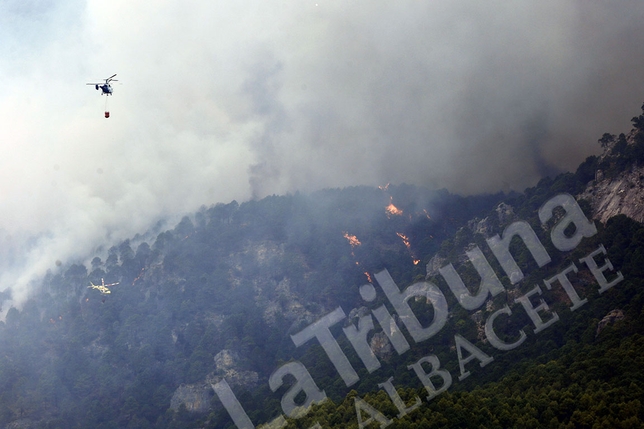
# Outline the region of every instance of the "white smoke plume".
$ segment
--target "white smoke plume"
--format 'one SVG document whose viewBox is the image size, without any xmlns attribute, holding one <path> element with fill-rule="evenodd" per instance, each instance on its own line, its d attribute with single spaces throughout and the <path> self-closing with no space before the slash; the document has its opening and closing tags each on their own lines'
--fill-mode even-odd
<svg viewBox="0 0 644 429">
<path fill-rule="evenodd" d="M 587 156 L 598 151 L 597 139 L 605 132 L 627 132 L 644 99 L 644 31 L 644 4 L 639 0 L 608 2 L 602 0 L 478 1 L 235 1 L 69 1 L 7 0 L 0 4 L 0 187 L 0 290 L 12 287 L 16 304 L 26 298 L 29 284 L 60 261 L 86 260 L 97 248 L 144 231 L 160 217 L 178 215 L 212 203 L 330 187 L 407 182 L 466 194 L 525 188 L 545 175 L 572 169 Z M 110 119 L 102 117 L 106 99 L 85 83 L 98 81 L 118 72 L 109 105 Z"/>
</svg>

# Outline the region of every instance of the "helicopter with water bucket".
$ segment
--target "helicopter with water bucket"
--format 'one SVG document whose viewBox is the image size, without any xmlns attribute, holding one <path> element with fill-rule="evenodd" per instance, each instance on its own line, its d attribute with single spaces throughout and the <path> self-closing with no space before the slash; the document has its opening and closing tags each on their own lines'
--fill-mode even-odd
<svg viewBox="0 0 644 429">
<path fill-rule="evenodd" d="M 94 85 L 96 90 L 101 90 L 101 95 L 107 95 L 105 96 L 113 95 L 113 89 L 110 83 L 119 81 L 113 78 L 117 75 L 115 74 L 108 78 L 104 79 L 104 83 L 87 83 L 87 85 Z M 105 118 L 109 118 L 109 112 L 107 108 L 107 100 L 106 98 Z"/>
</svg>

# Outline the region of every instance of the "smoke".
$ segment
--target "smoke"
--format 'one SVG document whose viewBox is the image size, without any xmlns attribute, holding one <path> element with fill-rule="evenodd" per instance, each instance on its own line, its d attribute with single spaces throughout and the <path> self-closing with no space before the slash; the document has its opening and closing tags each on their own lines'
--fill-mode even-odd
<svg viewBox="0 0 644 429">
<path fill-rule="evenodd" d="M 98 249 L 146 230 L 158 219 L 191 211 L 202 205 L 319 188 L 404 182 L 467 194 L 526 188 L 545 175 L 574 169 L 586 156 L 600 151 L 596 141 L 605 132 L 626 132 L 644 100 L 643 4 L 640 0 L 613 2 L 590 0 L 504 2 L 465 0 L 446 2 L 324 1 L 312 2 L 243 1 L 229 2 L 127 1 L 88 2 L 5 1 L 0 8 L 0 224 L 2 252 L 0 290 L 11 287 L 17 303 L 27 297 L 29 283 L 60 262 L 85 261 Z M 97 82 L 116 73 L 119 81 L 109 102 L 110 120 L 103 117 L 105 99 L 86 82 Z"/>
</svg>

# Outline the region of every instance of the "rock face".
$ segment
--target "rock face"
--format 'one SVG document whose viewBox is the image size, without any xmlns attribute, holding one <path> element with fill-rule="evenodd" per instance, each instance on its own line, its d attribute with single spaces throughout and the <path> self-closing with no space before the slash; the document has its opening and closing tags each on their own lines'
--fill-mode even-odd
<svg viewBox="0 0 644 429">
<path fill-rule="evenodd" d="M 614 309 L 607 314 L 598 324 L 596 334 L 597 337 L 603 329 L 608 325 L 624 319 L 625 317 L 621 309 Z"/>
<path fill-rule="evenodd" d="M 373 334 L 369 340 L 369 345 L 374 354 L 380 359 L 387 361 L 392 356 L 393 350 L 392 345 L 383 330 L 379 330 Z M 358 308 L 353 308 L 350 312 L 344 324 L 345 327 L 352 325 L 358 328 L 360 318 L 367 316 L 371 313 L 368 307 L 363 306 Z"/>
<path fill-rule="evenodd" d="M 516 218 L 513 207 L 505 203 L 501 202 L 495 207 L 494 211 L 497 215 L 492 214 L 482 219 L 476 218 L 469 220 L 466 227 L 474 234 L 480 234 L 487 239 L 498 233 Z M 429 261 L 426 266 L 426 279 L 429 279 L 440 274 L 439 270 L 450 262 L 445 258 L 436 253 Z M 455 265 L 469 261 L 466 252 L 472 250 L 475 246 L 470 242 L 462 251 Z"/>
<path fill-rule="evenodd" d="M 237 386 L 247 388 L 252 388 L 258 385 L 259 377 L 257 372 L 240 369 L 243 365 L 240 356 L 235 352 L 230 350 L 224 349 L 214 357 L 216 367 L 216 371 L 212 372 L 207 376 L 206 381 L 209 385 L 213 385 L 225 378 L 227 382 L 230 386 Z"/>
<path fill-rule="evenodd" d="M 238 353 L 225 349 L 218 353 L 214 358 L 216 370 L 207 375 L 205 382 L 192 384 L 183 384 L 178 387 L 171 398 L 170 408 L 176 410 L 183 404 L 189 412 L 204 413 L 208 411 L 210 407 L 210 401 L 214 394 L 212 386 L 225 378 L 229 385 L 247 388 L 252 388 L 257 386 L 259 379 L 258 375 L 255 371 L 242 370 L 243 362 Z"/>
<path fill-rule="evenodd" d="M 599 169 L 596 175 L 596 179 L 590 182 L 584 191 L 579 197 L 590 202 L 593 212 L 593 217 L 598 220 L 604 223 L 610 218 L 619 214 L 623 214 L 639 222 L 644 222 L 644 166 L 634 166 L 627 171 L 623 172 L 617 176 L 612 178 L 606 178 Z"/>
<path fill-rule="evenodd" d="M 514 218 L 514 211 L 513 207 L 509 205 L 502 202 L 497 206 L 495 210 L 498 216 L 498 220 L 500 225 L 504 225 L 510 223 Z"/>
<path fill-rule="evenodd" d="M 392 346 L 389 340 L 384 332 L 381 331 L 375 334 L 374 334 L 370 341 L 370 346 L 375 355 L 379 358 L 386 361 L 392 356 L 393 352 Z"/>
<path fill-rule="evenodd" d="M 274 299 L 264 302 L 265 309 L 263 315 L 264 320 L 270 325 L 274 326 L 278 315 L 282 316 L 288 320 L 292 320 L 296 324 L 303 321 L 306 324 L 313 322 L 316 318 L 312 313 L 305 309 L 305 307 L 300 301 L 301 298 L 291 290 L 291 281 L 286 277 L 278 282 L 274 290 L 277 296 Z M 261 303 L 263 298 L 256 300 Z"/>
<path fill-rule="evenodd" d="M 626 145 L 636 145 L 640 132 L 634 129 L 626 136 L 622 136 L 618 139 L 613 138 L 605 147 L 605 151 L 599 158 L 600 163 L 607 171 L 599 169 L 595 171 L 594 179 L 587 184 L 585 190 L 576 197 L 589 201 L 593 212 L 591 217 L 604 223 L 613 216 L 623 214 L 639 222 L 644 222 L 644 166 L 631 162 L 628 167 L 622 168 L 618 175 L 611 171 L 614 165 L 625 164 L 630 160 L 626 158 L 623 147 L 619 148 L 619 140 L 625 141 Z"/>
<path fill-rule="evenodd" d="M 188 411 L 202 413 L 208 411 L 210 404 L 210 399 L 213 397 L 214 393 L 210 385 L 206 383 L 202 383 L 198 384 L 181 384 L 174 393 L 171 399 L 170 408 L 177 411 L 183 403 Z"/>
<path fill-rule="evenodd" d="M 437 252 L 429 261 L 426 266 L 426 271 L 427 273 L 426 278 L 428 279 L 433 276 L 439 275 L 439 269 L 448 263 L 447 259 L 439 256 Z"/>
</svg>

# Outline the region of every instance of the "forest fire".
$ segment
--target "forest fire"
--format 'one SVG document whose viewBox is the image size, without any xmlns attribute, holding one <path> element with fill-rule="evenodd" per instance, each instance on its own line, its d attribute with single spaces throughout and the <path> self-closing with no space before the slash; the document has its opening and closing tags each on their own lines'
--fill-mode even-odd
<svg viewBox="0 0 644 429">
<path fill-rule="evenodd" d="M 405 246 L 408 250 L 411 250 L 410 245 L 410 243 L 408 237 L 401 233 L 397 232 L 396 234 L 402 239 Z"/>
<path fill-rule="evenodd" d="M 357 236 L 349 234 L 348 232 L 343 232 L 343 236 L 347 239 L 352 249 L 351 254 L 352 257 L 355 258 L 355 254 L 353 251 L 354 248 L 361 245 L 361 243 L 357 237 Z M 354 261 L 355 265 L 359 267 L 360 263 L 358 260 Z"/>
<path fill-rule="evenodd" d="M 401 233 L 397 232 L 396 234 L 401 238 L 405 246 L 412 256 L 412 260 L 414 265 L 418 265 L 419 262 L 420 264 L 420 259 L 418 259 L 414 258 L 412 253 L 411 246 L 409 240 L 407 236 Z"/>
<path fill-rule="evenodd" d="M 391 200 L 390 199 L 390 204 L 385 208 L 387 215 L 388 219 L 389 218 L 393 215 L 395 215 L 399 216 L 403 214 L 403 211 L 395 206 Z"/>
<path fill-rule="evenodd" d="M 349 232 L 344 232 L 343 235 L 348 241 L 352 248 L 359 246 L 361 243 L 355 235 L 351 235 L 347 233 Z"/>
<path fill-rule="evenodd" d="M 505 227 L 504 238 L 494 237 L 485 240 L 494 255 L 484 255 L 475 242 L 463 250 L 483 282 L 475 294 L 470 291 L 450 262 L 438 270 L 454 297 L 448 301 L 443 289 L 419 276 L 412 285 L 399 287 L 387 269 L 374 272 L 373 281 L 367 270 L 362 270 L 370 283 L 360 285 L 358 292 L 367 305 L 347 315 L 341 305 L 289 336 L 296 348 L 317 341 L 347 388 L 359 382 L 362 374 L 369 373 L 369 383 L 377 377 L 384 381 L 379 384 L 391 401 L 384 406 L 392 410 L 391 403 L 399 410 L 399 419 L 423 404 L 417 395 L 414 404 L 408 406 L 391 382 L 399 367 L 383 365 L 371 349 L 367 338 L 376 320 L 400 357 L 412 349 L 412 342 L 401 332 L 404 327 L 416 345 L 428 340 L 440 332 L 454 339 L 447 344 L 441 337 L 440 342 L 420 345 L 406 360 L 408 370 L 412 370 L 429 395 L 428 402 L 449 389 L 456 378 L 460 381 L 471 375 L 470 370 L 483 368 L 495 360 L 495 349 L 503 353 L 516 349 L 528 338 L 525 331 L 529 327 L 535 335 L 562 319 L 549 306 L 539 284 L 515 297 L 512 311 L 507 303 L 497 300 L 502 306 L 488 308 L 486 302 L 507 290 L 486 258 L 493 257 L 504 265 L 501 269 L 513 285 L 525 278 L 510 250 L 510 240 L 518 234 L 539 268 L 552 261 L 548 251 L 572 252 L 584 238 L 591 237 L 598 232 L 592 221 L 588 220 L 574 198 L 568 194 L 559 194 L 544 203 L 537 213 L 543 226 L 549 226 L 552 249 L 547 250 L 527 221 L 517 220 Z M 589 301 L 578 294 L 568 277 L 568 273 L 581 271 L 576 264 L 585 264 L 599 289 L 595 296 L 607 291 L 624 280 L 622 273 L 614 269 L 603 243 L 582 258 L 575 254 L 575 261 L 563 260 L 559 266 L 528 274 L 532 279 L 544 274 L 542 281 L 548 291 L 556 284 L 560 285 L 572 305 L 568 311 L 573 311 Z M 295 402 L 295 396 L 304 396 L 307 406 L 325 401 L 327 397 L 325 391 L 319 388 L 303 362 L 290 360 L 274 370 L 268 381 L 270 389 L 276 394 L 289 376 L 294 387 L 282 394 L 282 413 L 266 426 L 283 428 L 286 418 L 302 418 L 309 410 L 303 410 L 303 401 Z M 209 384 L 238 429 L 255 427 L 227 381 L 223 378 L 215 384 Z M 374 420 L 383 428 L 394 421 L 358 396 L 353 396 L 358 424 L 350 423 L 353 427 L 365 427 Z M 489 312 L 482 318 L 483 336 L 472 343 L 457 330 L 453 332 L 449 318 L 454 317 L 461 321 L 474 312 Z M 340 328 L 367 371 L 359 375 L 330 328 Z M 429 325 L 420 322 L 418 309 L 413 304 L 417 298 L 424 299 L 432 307 L 433 316 Z M 504 319 L 512 315 L 512 327 L 520 331 L 512 333 L 508 342 L 504 331 L 495 331 L 494 321 L 500 316 Z M 322 427 L 319 423 L 311 425 L 319 416 L 324 417 L 327 410 L 308 418 L 303 427 Z M 548 224 L 560 207 L 566 214 L 551 228 Z M 396 233 L 410 249 L 410 240 L 404 233 Z M 358 240 L 345 232 L 344 237 L 357 246 Z M 574 225 L 574 235 L 564 233 L 570 225 Z M 477 346 L 480 342 L 487 342 L 485 352 Z M 441 379 L 439 389 L 433 384 L 437 377 Z M 444 364 L 450 354 L 453 362 Z M 364 414 L 369 414 L 369 420 L 363 421 Z M 556 309 L 562 311 L 568 302 Z M 358 327 L 353 323 L 356 316 L 358 320 Z M 415 243 L 420 235 L 414 234 Z M 551 338 L 543 336 L 544 342 Z M 500 259 L 498 255 L 509 255 Z"/>
</svg>

